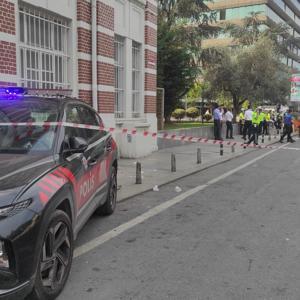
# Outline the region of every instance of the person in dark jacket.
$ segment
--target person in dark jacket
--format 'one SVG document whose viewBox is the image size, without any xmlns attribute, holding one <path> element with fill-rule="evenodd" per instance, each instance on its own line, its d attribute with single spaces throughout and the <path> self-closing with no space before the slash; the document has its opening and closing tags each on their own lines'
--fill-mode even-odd
<svg viewBox="0 0 300 300">
<path fill-rule="evenodd" d="M 292 139 L 291 135 L 293 131 L 293 124 L 292 122 L 293 118 L 291 114 L 291 109 L 290 109 L 285 113 L 284 117 L 283 122 L 284 120 L 284 125 L 283 134 L 280 139 L 280 142 L 283 143 L 284 138 L 287 134 L 287 142 L 291 142 L 292 143 L 296 141 Z"/>
</svg>

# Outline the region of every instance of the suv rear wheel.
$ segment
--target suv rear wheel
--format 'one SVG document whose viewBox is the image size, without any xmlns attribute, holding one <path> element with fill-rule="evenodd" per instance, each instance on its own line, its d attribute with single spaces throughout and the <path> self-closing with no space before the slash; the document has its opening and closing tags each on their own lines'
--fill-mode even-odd
<svg viewBox="0 0 300 300">
<path fill-rule="evenodd" d="M 42 248 L 40 251 L 40 260 L 38 266 L 34 288 L 31 294 L 27 299 L 34 300 L 53 300 L 60 294 L 68 278 L 71 267 L 73 254 L 73 236 L 71 222 L 69 217 L 64 211 L 57 210 L 51 215 L 45 235 Z"/>
</svg>

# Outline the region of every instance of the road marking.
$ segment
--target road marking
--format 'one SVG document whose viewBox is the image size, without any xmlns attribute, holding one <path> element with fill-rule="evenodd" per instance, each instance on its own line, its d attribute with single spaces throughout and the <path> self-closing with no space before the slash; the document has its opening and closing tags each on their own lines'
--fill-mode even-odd
<svg viewBox="0 0 300 300">
<path fill-rule="evenodd" d="M 135 218 L 129 221 L 86 243 L 79 247 L 74 250 L 74 258 L 81 256 L 105 243 L 106 242 L 120 235 L 124 232 L 130 229 L 159 214 L 171 207 L 183 201 L 189 197 L 222 180 L 245 168 L 254 163 L 270 155 L 284 147 L 288 144 L 286 144 L 259 156 L 252 160 L 209 181 L 205 184 L 197 186 L 155 207 Z"/>
</svg>

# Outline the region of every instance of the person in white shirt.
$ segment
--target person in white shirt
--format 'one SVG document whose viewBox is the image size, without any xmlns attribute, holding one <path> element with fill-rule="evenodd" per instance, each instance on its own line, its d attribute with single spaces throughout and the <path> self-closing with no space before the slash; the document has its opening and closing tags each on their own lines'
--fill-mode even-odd
<svg viewBox="0 0 300 300">
<path fill-rule="evenodd" d="M 248 135 L 248 139 L 250 139 L 252 124 L 252 116 L 253 112 L 250 105 L 249 105 L 247 110 L 245 112 L 245 122 L 243 132 L 243 139 L 246 140 L 246 135 Z"/>
<path fill-rule="evenodd" d="M 226 123 L 226 139 L 233 139 L 233 124 L 232 126 L 233 115 L 230 109 L 225 108 L 224 111 L 224 120 Z"/>
</svg>

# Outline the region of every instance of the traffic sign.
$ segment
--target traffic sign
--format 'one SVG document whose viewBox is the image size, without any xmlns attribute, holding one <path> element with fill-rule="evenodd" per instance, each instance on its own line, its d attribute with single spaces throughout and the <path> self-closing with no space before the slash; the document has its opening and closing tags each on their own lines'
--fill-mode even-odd
<svg viewBox="0 0 300 300">
<path fill-rule="evenodd" d="M 293 74 L 292 78 L 291 79 L 291 101 L 294 102 L 300 102 L 300 73 L 296 73 L 298 74 Z"/>
</svg>

